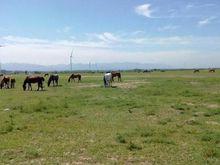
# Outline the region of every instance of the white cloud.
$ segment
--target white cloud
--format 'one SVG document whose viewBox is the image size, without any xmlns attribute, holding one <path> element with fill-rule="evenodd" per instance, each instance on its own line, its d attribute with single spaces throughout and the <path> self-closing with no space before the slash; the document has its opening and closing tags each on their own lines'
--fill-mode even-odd
<svg viewBox="0 0 220 165">
<path fill-rule="evenodd" d="M 57 32 L 60 33 L 68 33 L 72 28 L 70 26 L 66 26 L 60 29 L 57 29 Z"/>
<path fill-rule="evenodd" d="M 151 15 L 153 11 L 149 8 L 151 8 L 151 4 L 145 4 L 141 5 L 135 7 L 135 12 L 139 15 L 146 16 L 144 17 L 151 18 Z"/>
<path fill-rule="evenodd" d="M 159 27 L 158 30 L 161 31 L 171 31 L 175 30 L 180 26 L 168 25 L 167 26 Z"/>
<path fill-rule="evenodd" d="M 114 35 L 114 34 L 107 32 L 106 32 L 102 34 L 98 34 L 97 37 L 101 40 L 107 42 L 115 42 L 119 41 L 119 38 Z"/>
<path fill-rule="evenodd" d="M 188 4 L 186 7 L 186 9 L 190 9 L 194 7 L 194 5 L 192 4 Z"/>
<path fill-rule="evenodd" d="M 214 7 L 217 5 L 213 3 L 199 4 L 190 4 L 192 3 L 186 5 L 186 9 L 190 10 L 188 9 L 199 8 L 208 8 L 206 7 L 210 8 L 208 7 Z"/>
<path fill-rule="evenodd" d="M 203 57 L 202 55 L 207 53 L 196 52 L 196 49 L 193 51 L 187 48 L 188 44 L 191 47 L 197 46 L 201 47 L 205 46 L 210 48 L 212 47 L 215 49 L 220 43 L 220 37 L 197 37 L 197 38 L 188 36 L 184 37 L 177 36 L 169 37 L 133 37 L 123 38 L 111 33 L 101 34 L 110 40 L 117 38 L 117 42 L 113 43 L 106 42 L 96 37 L 96 40 L 85 41 L 67 40 L 50 40 L 13 36 L 0 37 L 0 42 L 6 46 L 0 48 L 0 56 L 3 63 L 10 62 L 31 63 L 47 65 L 56 64 L 68 64 L 70 52 L 74 48 L 76 56 L 74 60 L 75 63 L 87 63 L 91 61 L 98 63 L 109 62 L 133 62 L 146 63 L 150 62 L 161 63 L 169 65 L 183 66 L 183 61 L 189 65 L 187 66 L 193 66 L 195 63 L 201 66 L 200 64 L 206 64 L 203 60 L 208 58 L 210 56 Z M 208 53 L 214 60 L 210 60 L 206 65 L 214 64 L 218 64 L 219 55 L 214 54 L 212 51 Z M 180 47 L 176 49 L 175 48 L 167 49 L 169 46 L 174 47 Z M 135 48 L 135 51 L 129 51 L 128 48 L 130 49 Z M 148 48 L 156 48 L 154 51 Z M 118 44 L 122 46 L 119 50 Z M 199 57 L 201 54 L 202 58 Z"/>
<path fill-rule="evenodd" d="M 204 26 L 210 24 L 212 21 L 216 19 L 216 17 L 212 16 L 210 17 L 209 17 L 198 22 L 199 27 L 200 26 Z"/>
</svg>

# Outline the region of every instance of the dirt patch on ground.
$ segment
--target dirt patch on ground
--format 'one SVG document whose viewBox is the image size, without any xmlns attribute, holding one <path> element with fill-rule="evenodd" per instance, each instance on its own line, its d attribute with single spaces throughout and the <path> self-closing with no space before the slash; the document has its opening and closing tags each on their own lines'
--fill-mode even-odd
<svg viewBox="0 0 220 165">
<path fill-rule="evenodd" d="M 148 84 L 151 82 L 141 81 L 128 81 L 124 82 L 113 82 L 112 85 L 113 88 L 117 88 L 130 89 L 136 88 L 141 85 L 144 84 Z M 76 86 L 70 88 L 90 88 L 103 87 L 104 85 L 97 84 L 93 83 L 82 83 L 84 84 L 79 84 Z"/>
<path fill-rule="evenodd" d="M 189 83 L 192 85 L 198 85 L 199 83 L 200 82 L 192 81 Z"/>
<path fill-rule="evenodd" d="M 101 85 L 100 84 L 88 83 L 82 83 L 84 84 L 80 83 L 82 84 L 78 84 L 75 86 L 69 87 L 72 88 L 90 88 L 101 87 Z"/>
<path fill-rule="evenodd" d="M 219 123 L 215 121 L 208 121 L 205 123 L 212 125 L 220 125 L 220 123 Z"/>
<path fill-rule="evenodd" d="M 206 106 L 207 108 L 216 109 L 214 108 L 219 108 L 220 106 L 217 104 L 204 104 L 204 106 Z"/>
<path fill-rule="evenodd" d="M 101 87 L 101 85 L 97 84 L 85 84 L 77 86 L 79 88 L 88 88 Z"/>
<path fill-rule="evenodd" d="M 123 82 L 117 83 L 113 83 L 113 85 L 118 87 L 119 88 L 128 89 L 132 89 L 136 88 L 141 85 L 150 83 L 151 82 L 141 81 L 132 81 L 128 82 Z"/>
</svg>

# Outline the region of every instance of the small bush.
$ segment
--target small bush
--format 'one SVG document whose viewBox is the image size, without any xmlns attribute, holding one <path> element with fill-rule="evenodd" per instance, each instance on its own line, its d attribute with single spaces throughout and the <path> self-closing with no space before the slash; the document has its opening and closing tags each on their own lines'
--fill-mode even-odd
<svg viewBox="0 0 220 165">
<path fill-rule="evenodd" d="M 203 135 L 202 134 L 201 140 L 207 142 L 212 142 L 216 144 L 220 142 L 220 133 L 208 132 L 206 133 Z"/>
<path fill-rule="evenodd" d="M 26 154 L 26 158 L 27 158 L 31 159 L 36 158 L 40 156 L 39 152 L 35 149 L 33 148 L 29 148 L 28 150 L 27 148 Z"/>
<path fill-rule="evenodd" d="M 142 147 L 137 145 L 132 142 L 130 142 L 128 148 L 130 151 L 141 150 L 142 148 Z"/>
<path fill-rule="evenodd" d="M 206 117 L 209 117 L 217 115 L 220 115 L 220 109 L 215 109 L 217 110 L 211 110 L 208 112 L 204 113 L 205 118 Z"/>
<path fill-rule="evenodd" d="M 219 152 L 214 148 L 207 148 L 209 149 L 205 149 L 203 152 L 203 154 L 206 159 L 211 158 L 218 157 L 219 156 Z"/>
<path fill-rule="evenodd" d="M 124 136 L 120 134 L 117 134 L 116 141 L 120 143 L 126 143 L 126 140 Z"/>
<path fill-rule="evenodd" d="M 163 119 L 158 122 L 158 123 L 162 125 L 165 125 L 169 122 L 171 122 L 171 119 L 169 118 L 165 118 L 167 119 Z"/>
<path fill-rule="evenodd" d="M 153 136 L 153 131 L 151 130 L 148 130 L 144 131 L 141 133 L 141 137 L 148 137 Z"/>
</svg>

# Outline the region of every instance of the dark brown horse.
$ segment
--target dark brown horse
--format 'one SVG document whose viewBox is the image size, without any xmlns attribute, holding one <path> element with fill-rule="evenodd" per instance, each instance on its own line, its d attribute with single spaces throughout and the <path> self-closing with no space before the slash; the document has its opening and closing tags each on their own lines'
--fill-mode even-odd
<svg viewBox="0 0 220 165">
<path fill-rule="evenodd" d="M 33 83 L 37 83 L 38 85 L 38 89 L 37 89 L 38 91 L 41 87 L 41 90 L 43 90 L 43 82 L 45 81 L 44 77 L 38 76 L 33 77 L 29 76 L 27 76 L 24 81 L 23 86 L 23 90 L 25 91 L 27 87 L 26 88 L 26 84 L 28 84 L 28 90 L 32 90 L 32 88 L 31 84 Z"/>
<path fill-rule="evenodd" d="M 195 73 L 199 73 L 201 71 L 198 69 L 196 69 L 192 72 Z"/>
<path fill-rule="evenodd" d="M 112 81 L 114 81 L 114 77 L 118 77 L 118 81 L 121 81 L 121 73 L 119 72 L 111 72 L 112 76 Z"/>
<path fill-rule="evenodd" d="M 50 85 L 52 81 L 53 85 L 54 87 L 55 85 L 58 86 L 59 75 L 55 74 L 54 74 L 50 75 L 50 76 L 48 80 L 48 88 Z"/>
<path fill-rule="evenodd" d="M 0 88 L 2 89 L 4 87 L 9 88 L 10 80 L 11 78 L 7 76 L 4 76 L 0 83 Z"/>
<path fill-rule="evenodd" d="M 209 71 L 210 73 L 214 73 L 215 71 L 215 69 L 209 69 Z"/>
<path fill-rule="evenodd" d="M 69 82 L 73 79 L 75 83 L 75 78 L 79 79 L 78 80 L 79 83 L 81 80 L 81 75 L 79 74 L 73 74 L 69 77 L 68 82 Z"/>
<path fill-rule="evenodd" d="M 16 82 L 15 78 L 11 78 L 10 84 L 11 88 L 15 88 L 15 84 Z"/>
</svg>

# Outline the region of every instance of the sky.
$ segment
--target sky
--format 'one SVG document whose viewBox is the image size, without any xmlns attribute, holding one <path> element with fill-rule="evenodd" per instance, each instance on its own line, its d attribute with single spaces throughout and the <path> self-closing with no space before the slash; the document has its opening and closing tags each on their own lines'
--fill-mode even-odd
<svg viewBox="0 0 220 165">
<path fill-rule="evenodd" d="M 0 61 L 3 63 L 26 63 L 46 65 L 65 64 L 69 64 L 69 58 L 72 51 L 73 53 L 73 63 L 116 63 L 124 62 L 147 63 L 155 63 L 168 65 L 174 67 L 185 67 L 189 68 L 208 67 L 220 67 L 220 0 L 131 0 L 28 0 L 0 0 Z"/>
</svg>

